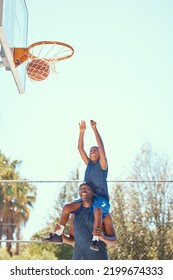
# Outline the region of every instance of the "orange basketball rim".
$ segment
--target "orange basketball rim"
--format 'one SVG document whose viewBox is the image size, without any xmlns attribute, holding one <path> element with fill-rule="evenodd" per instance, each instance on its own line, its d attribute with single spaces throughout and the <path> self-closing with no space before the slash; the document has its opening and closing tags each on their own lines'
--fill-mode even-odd
<svg viewBox="0 0 173 280">
<path fill-rule="evenodd" d="M 46 60 L 49 62 L 56 62 L 67 59 L 73 56 L 74 52 L 74 51 L 73 47 L 68 44 L 62 42 L 54 41 L 41 41 L 32 44 L 27 48 L 14 48 L 14 63 L 16 67 L 17 67 L 24 62 L 29 59 L 39 58 L 42 59 Z"/>
<path fill-rule="evenodd" d="M 68 44 L 62 42 L 54 41 L 42 41 L 31 44 L 28 48 L 14 48 L 14 63 L 16 68 L 28 59 L 28 63 L 26 69 L 29 78 L 34 81 L 41 81 L 47 78 L 50 72 L 57 74 L 56 68 L 55 65 L 58 61 L 64 60 L 70 58 L 74 53 L 74 49 Z"/>
</svg>

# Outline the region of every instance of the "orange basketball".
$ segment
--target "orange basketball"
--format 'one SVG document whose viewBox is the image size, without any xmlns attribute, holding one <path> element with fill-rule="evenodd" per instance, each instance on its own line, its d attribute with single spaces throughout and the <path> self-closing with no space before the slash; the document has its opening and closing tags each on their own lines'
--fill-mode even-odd
<svg viewBox="0 0 173 280">
<path fill-rule="evenodd" d="M 37 81 L 41 81 L 47 78 L 50 72 L 50 67 L 49 63 L 45 60 L 44 59 L 34 58 L 36 59 L 32 59 L 28 64 L 26 69 L 27 73 L 30 78 L 31 79 Z"/>
</svg>

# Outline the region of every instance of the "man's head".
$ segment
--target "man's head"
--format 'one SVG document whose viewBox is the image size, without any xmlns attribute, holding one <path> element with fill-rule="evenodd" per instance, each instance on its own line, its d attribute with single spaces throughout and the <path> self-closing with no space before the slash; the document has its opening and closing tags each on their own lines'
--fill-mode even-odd
<svg viewBox="0 0 173 280">
<path fill-rule="evenodd" d="M 79 194 L 83 201 L 84 200 L 92 200 L 95 193 L 95 187 L 89 182 L 90 183 L 86 182 L 83 182 L 79 187 Z"/>
<path fill-rule="evenodd" d="M 94 146 L 90 148 L 89 157 L 92 162 L 96 162 L 99 158 L 100 154 L 99 156 L 99 148 L 96 146 Z"/>
</svg>

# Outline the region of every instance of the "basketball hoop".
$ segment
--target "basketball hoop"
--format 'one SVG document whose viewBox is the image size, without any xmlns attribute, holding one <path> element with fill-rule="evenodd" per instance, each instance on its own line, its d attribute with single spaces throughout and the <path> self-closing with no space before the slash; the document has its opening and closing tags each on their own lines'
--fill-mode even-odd
<svg viewBox="0 0 173 280">
<path fill-rule="evenodd" d="M 58 61 L 64 60 L 70 58 L 74 53 L 74 48 L 69 45 L 65 43 L 56 41 L 42 41 L 31 44 L 28 48 L 14 48 L 14 59 L 15 67 L 17 67 L 23 63 L 24 61 L 28 60 L 27 71 L 28 76 L 33 80 L 38 81 L 44 80 L 44 79 L 48 77 L 49 73 L 53 72 L 51 73 L 57 74 L 56 68 L 55 65 Z M 41 70 L 41 75 L 39 75 L 39 74 Z"/>
</svg>

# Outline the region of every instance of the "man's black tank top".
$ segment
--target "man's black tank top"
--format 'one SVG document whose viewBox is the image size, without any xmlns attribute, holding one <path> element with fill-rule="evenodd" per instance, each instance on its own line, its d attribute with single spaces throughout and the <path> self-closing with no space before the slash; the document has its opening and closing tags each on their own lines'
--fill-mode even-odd
<svg viewBox="0 0 173 280">
<path fill-rule="evenodd" d="M 74 221 L 74 233 L 75 243 L 73 255 L 72 259 L 75 260 L 108 260 L 108 257 L 106 245 L 104 242 L 100 241 L 99 242 L 100 251 L 98 252 L 91 250 L 90 247 L 93 235 L 92 232 L 93 231 L 94 217 L 93 213 L 90 210 L 90 208 L 86 208 L 82 206 L 81 207 L 75 214 Z"/>
</svg>

